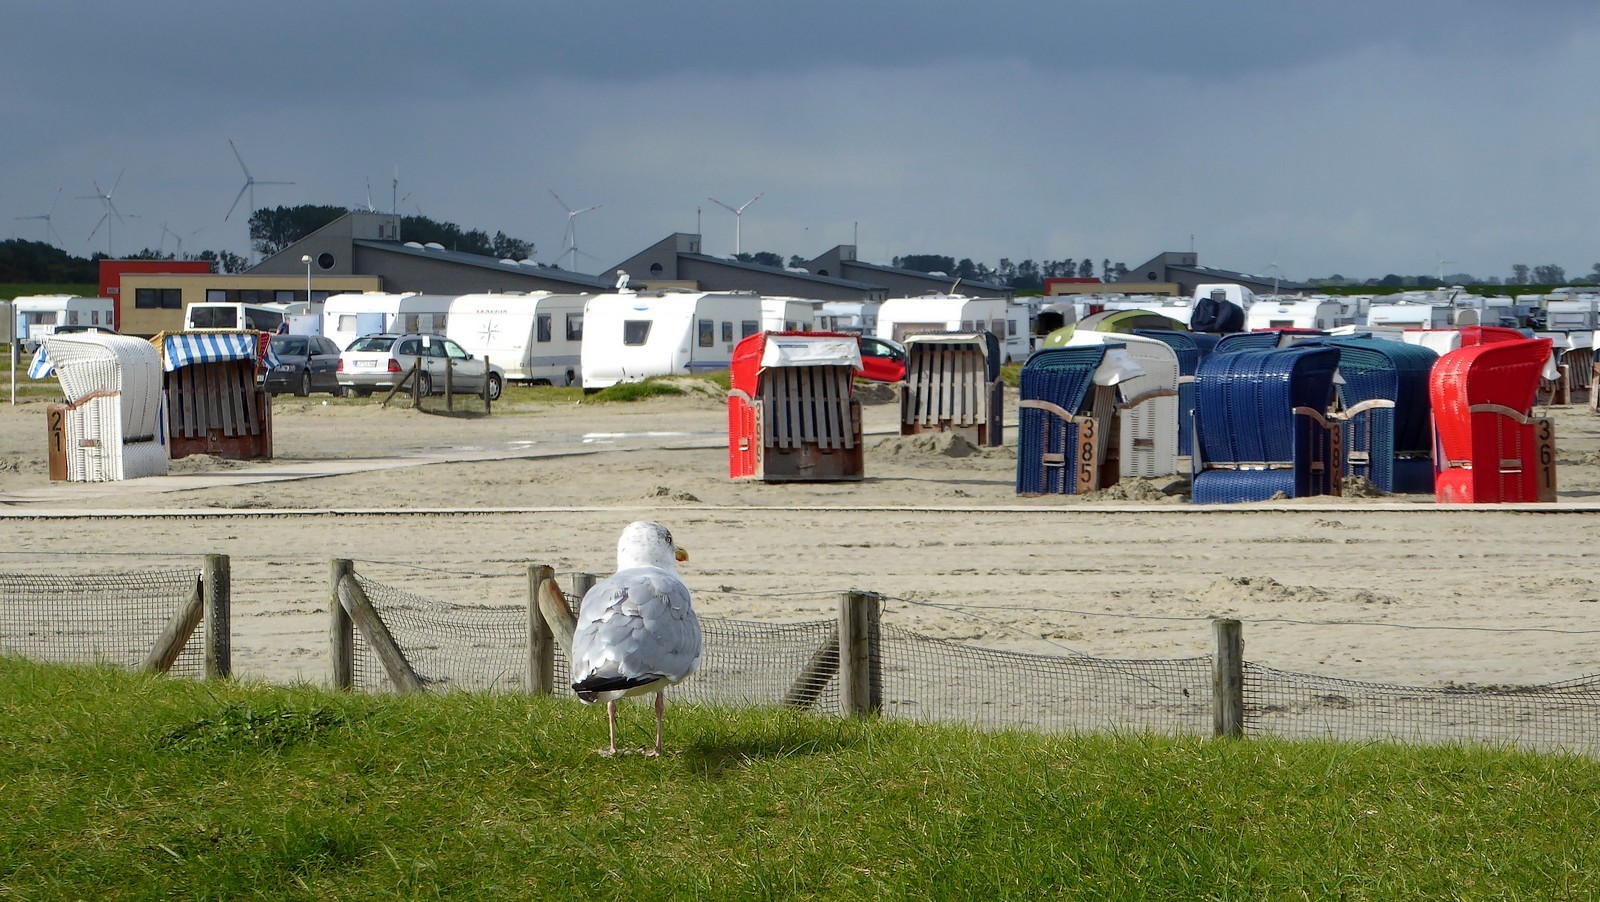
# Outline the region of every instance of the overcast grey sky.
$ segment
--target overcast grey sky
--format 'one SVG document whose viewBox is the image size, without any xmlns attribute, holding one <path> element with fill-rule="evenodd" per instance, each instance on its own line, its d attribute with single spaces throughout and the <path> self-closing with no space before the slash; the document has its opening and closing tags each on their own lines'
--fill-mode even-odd
<svg viewBox="0 0 1600 902">
<path fill-rule="evenodd" d="M 246 204 L 223 221 L 245 178 L 227 143 L 233 138 L 256 180 L 296 182 L 256 188 L 257 206 L 366 203 L 389 210 L 398 166 L 400 210 L 535 241 L 541 262 L 560 257 L 566 214 L 550 190 L 575 207 L 602 206 L 577 218 L 578 270 L 598 273 L 674 231 L 702 231 L 708 254 L 734 252 L 735 217 L 706 198 L 737 205 L 765 192 L 743 215 L 742 249 L 808 257 L 855 239 L 866 261 L 927 252 L 983 261 L 1092 257 L 1136 265 L 1162 250 L 1197 250 L 1204 265 L 1302 278 L 1450 272 L 1506 277 L 1515 263 L 1562 265 L 1572 277 L 1600 262 L 1600 5 L 1591 0 L 1194 3 L 1190 0 L 738 3 L 721 0 L 561 3 L 282 2 L 270 4 L 8 0 L 0 14 L 0 223 L 6 236 L 43 240 L 48 212 L 64 249 L 80 256 L 109 248 L 96 188 L 107 190 L 126 220 L 110 224 L 115 255 L 160 245 L 247 251 Z"/>
</svg>

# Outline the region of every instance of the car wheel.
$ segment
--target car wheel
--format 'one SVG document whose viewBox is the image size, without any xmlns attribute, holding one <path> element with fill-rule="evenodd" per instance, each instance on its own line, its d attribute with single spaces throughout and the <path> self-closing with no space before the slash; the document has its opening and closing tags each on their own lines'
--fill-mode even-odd
<svg viewBox="0 0 1600 902">
<path fill-rule="evenodd" d="M 498 400 L 502 394 L 503 386 L 501 377 L 495 374 L 490 374 L 488 382 L 488 396 L 491 401 Z"/>
<path fill-rule="evenodd" d="M 422 372 L 418 372 L 413 389 L 413 395 L 425 397 L 432 395 L 432 384 L 431 377 L 428 373 Z"/>
<path fill-rule="evenodd" d="M 307 397 L 311 392 L 311 376 L 309 371 L 302 371 L 300 377 L 298 384 L 295 390 L 295 395 L 299 397 Z"/>
</svg>

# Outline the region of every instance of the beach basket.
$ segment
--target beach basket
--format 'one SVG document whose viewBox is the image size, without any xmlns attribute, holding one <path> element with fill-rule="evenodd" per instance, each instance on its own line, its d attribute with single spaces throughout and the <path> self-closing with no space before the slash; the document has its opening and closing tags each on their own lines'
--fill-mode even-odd
<svg viewBox="0 0 1600 902">
<path fill-rule="evenodd" d="M 48 361 L 38 369 L 55 372 L 68 402 L 47 407 L 50 477 L 54 480 L 81 481 L 113 481 L 168 473 L 169 457 L 164 425 L 160 359 L 154 347 L 145 340 L 109 333 L 87 332 L 45 337 L 39 353 Z"/>
<path fill-rule="evenodd" d="M 728 395 L 729 449 L 729 475 L 735 479 L 753 478 L 771 482 L 860 480 L 864 475 L 860 402 L 853 395 L 853 377 L 861 367 L 859 340 L 853 335 L 832 333 L 764 332 L 743 338 L 734 349 L 730 370 L 731 389 Z"/>
<path fill-rule="evenodd" d="M 1549 420 L 1534 418 L 1531 413 L 1541 376 L 1552 359 L 1549 339 L 1522 339 L 1467 346 L 1440 357 L 1430 374 L 1430 394 L 1435 430 L 1435 492 L 1442 503 L 1489 503 L 1555 501 L 1554 430 Z"/>
</svg>

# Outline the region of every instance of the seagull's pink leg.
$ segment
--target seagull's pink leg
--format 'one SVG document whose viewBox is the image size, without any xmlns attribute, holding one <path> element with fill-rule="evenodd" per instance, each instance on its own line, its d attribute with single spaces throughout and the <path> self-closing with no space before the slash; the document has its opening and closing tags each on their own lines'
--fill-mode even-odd
<svg viewBox="0 0 1600 902">
<path fill-rule="evenodd" d="M 663 728 L 665 701 L 664 691 L 657 691 L 655 703 L 656 723 L 656 741 L 654 755 L 661 756 L 663 749 Z"/>
<path fill-rule="evenodd" d="M 617 701 L 613 699 L 607 702 L 607 710 L 610 741 L 610 747 L 604 754 L 611 756 L 617 755 L 616 738 L 617 714 Z"/>
</svg>

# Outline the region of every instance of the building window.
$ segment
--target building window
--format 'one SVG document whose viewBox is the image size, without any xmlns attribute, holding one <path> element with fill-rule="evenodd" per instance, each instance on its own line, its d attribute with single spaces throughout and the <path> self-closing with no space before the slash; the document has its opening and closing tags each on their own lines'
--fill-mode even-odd
<svg viewBox="0 0 1600 902">
<path fill-rule="evenodd" d="M 641 321 L 624 321 L 623 336 L 624 346 L 641 346 L 645 344 L 648 338 L 651 326 L 651 320 Z"/>
<path fill-rule="evenodd" d="M 722 340 L 725 342 L 733 342 L 733 323 L 729 321 L 722 322 Z"/>
<path fill-rule="evenodd" d="M 583 313 L 568 313 L 566 319 L 566 335 L 568 341 L 581 341 L 583 334 Z"/>
<path fill-rule="evenodd" d="M 661 276 L 664 271 L 664 269 L 660 263 L 652 263 L 650 267 L 650 275 L 657 277 Z"/>
<path fill-rule="evenodd" d="M 330 253 L 324 252 L 317 257 L 317 263 L 320 269 L 325 270 L 329 270 L 333 268 L 336 261 L 334 256 Z"/>
<path fill-rule="evenodd" d="M 552 341 L 552 318 L 550 314 L 540 314 L 536 316 L 536 341 L 542 343 Z"/>
<path fill-rule="evenodd" d="M 300 292 L 279 290 L 274 292 L 274 303 L 289 304 L 295 303 L 302 293 Z"/>
<path fill-rule="evenodd" d="M 698 347 L 713 347 L 715 343 L 715 320 L 702 319 L 697 321 L 698 341 Z"/>
<path fill-rule="evenodd" d="M 219 303 L 228 301 L 228 291 L 223 289 L 207 289 L 205 295 L 206 302 Z"/>
<path fill-rule="evenodd" d="M 135 307 L 142 309 L 182 309 L 182 294 L 181 289 L 135 288 Z"/>
</svg>

